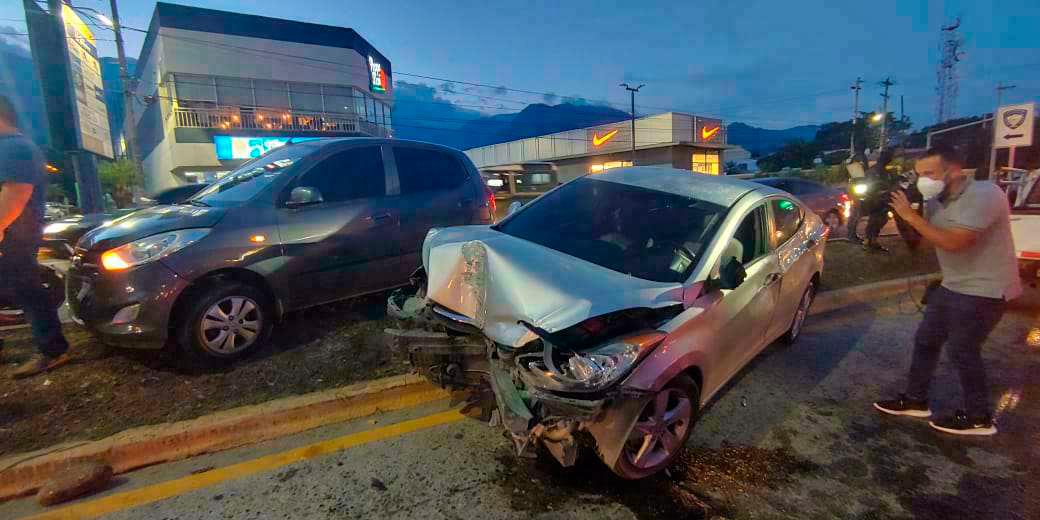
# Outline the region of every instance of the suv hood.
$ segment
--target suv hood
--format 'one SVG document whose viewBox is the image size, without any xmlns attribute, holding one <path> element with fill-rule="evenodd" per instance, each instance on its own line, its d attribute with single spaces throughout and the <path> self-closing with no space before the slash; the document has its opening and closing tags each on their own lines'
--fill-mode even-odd
<svg viewBox="0 0 1040 520">
<path fill-rule="evenodd" d="M 141 238 L 169 231 L 194 228 L 207 228 L 215 226 L 225 214 L 227 210 L 218 208 L 180 205 L 145 208 L 116 219 L 91 231 L 82 237 L 77 245 L 88 251 L 114 248 Z"/>
<path fill-rule="evenodd" d="M 466 226 L 429 231 L 423 247 L 423 262 L 427 275 L 427 298 L 448 311 L 462 316 L 447 316 L 479 328 L 489 338 L 503 345 L 518 347 L 538 338 L 522 321 L 551 333 L 573 326 L 587 319 L 616 311 L 634 308 L 658 308 L 682 303 L 683 288 L 681 284 L 654 282 L 623 274 L 484 226 Z"/>
</svg>

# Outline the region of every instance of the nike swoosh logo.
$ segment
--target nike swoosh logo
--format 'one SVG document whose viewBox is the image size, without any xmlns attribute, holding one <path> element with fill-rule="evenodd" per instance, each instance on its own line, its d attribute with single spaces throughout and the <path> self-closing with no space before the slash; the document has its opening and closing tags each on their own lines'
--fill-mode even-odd
<svg viewBox="0 0 1040 520">
<path fill-rule="evenodd" d="M 618 129 L 615 129 L 601 136 L 594 132 L 593 141 L 593 146 L 599 146 L 605 143 L 610 140 L 618 133 Z"/>
<path fill-rule="evenodd" d="M 717 127 L 719 126 L 709 129 L 702 126 L 701 136 L 702 134 L 702 140 L 709 140 L 715 136 L 719 131 L 721 127 Z"/>
</svg>

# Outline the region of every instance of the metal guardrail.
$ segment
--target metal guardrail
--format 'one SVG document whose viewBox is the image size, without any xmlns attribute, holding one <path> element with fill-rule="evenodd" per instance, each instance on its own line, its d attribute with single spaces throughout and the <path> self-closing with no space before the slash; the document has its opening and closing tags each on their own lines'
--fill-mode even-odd
<svg viewBox="0 0 1040 520">
<path fill-rule="evenodd" d="M 228 107 L 202 108 L 178 107 L 173 110 L 176 127 L 187 128 L 279 130 L 294 131 L 339 132 L 358 132 L 376 136 L 388 136 L 389 132 L 385 127 L 361 120 L 355 114 L 342 114 L 302 111 L 298 110 L 276 110 L 256 108 Z"/>
</svg>

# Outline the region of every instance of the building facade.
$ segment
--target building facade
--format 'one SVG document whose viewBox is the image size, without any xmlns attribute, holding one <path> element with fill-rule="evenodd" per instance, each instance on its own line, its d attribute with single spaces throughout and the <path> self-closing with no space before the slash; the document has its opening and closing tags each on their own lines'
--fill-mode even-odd
<svg viewBox="0 0 1040 520">
<path fill-rule="evenodd" d="M 564 182 L 590 173 L 594 174 L 613 168 L 633 165 L 631 120 L 562 132 L 475 148 L 465 152 L 481 170 L 490 171 L 536 163 L 549 163 L 555 166 L 559 182 Z M 715 175 L 723 173 L 721 156 L 726 147 L 726 128 L 721 120 L 674 112 L 670 112 L 636 119 L 635 166 L 660 165 Z"/>
<path fill-rule="evenodd" d="M 390 61 L 352 29 L 162 3 L 157 3 L 136 69 L 136 119 L 145 191 L 152 192 L 192 182 L 211 182 L 248 160 L 295 137 L 327 137 L 361 135 L 384 137 L 391 135 L 392 86 Z"/>
</svg>

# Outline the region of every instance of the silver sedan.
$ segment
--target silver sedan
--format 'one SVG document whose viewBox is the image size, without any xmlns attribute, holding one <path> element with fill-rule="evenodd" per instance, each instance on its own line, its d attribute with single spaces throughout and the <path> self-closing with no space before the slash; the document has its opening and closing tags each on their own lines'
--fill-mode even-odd
<svg viewBox="0 0 1040 520">
<path fill-rule="evenodd" d="M 761 184 L 656 167 L 634 167 L 580 178 L 550 191 L 493 226 L 467 226 L 430 231 L 423 246 L 423 267 L 414 279 L 417 293 L 395 293 L 388 303 L 390 314 L 402 320 L 402 327 L 385 331 L 427 377 L 443 385 L 468 388 L 491 422 L 504 425 L 518 454 L 542 446 L 565 466 L 576 461 L 578 432 L 588 432 L 607 467 L 626 479 L 644 478 L 667 467 L 687 440 L 702 407 L 762 349 L 779 338 L 792 343 L 799 336 L 821 276 L 827 230 L 818 216 L 789 194 Z"/>
</svg>

